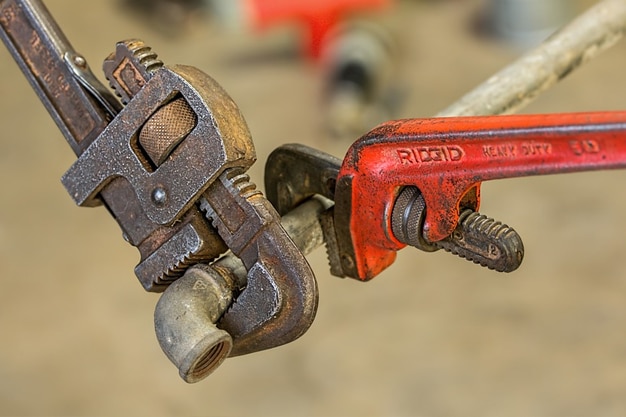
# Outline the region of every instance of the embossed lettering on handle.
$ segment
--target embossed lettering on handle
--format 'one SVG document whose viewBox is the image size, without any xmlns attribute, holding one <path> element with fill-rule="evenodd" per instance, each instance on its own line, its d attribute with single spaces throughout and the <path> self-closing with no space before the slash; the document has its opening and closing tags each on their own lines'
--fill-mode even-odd
<svg viewBox="0 0 626 417">
<path fill-rule="evenodd" d="M 84 66 L 83 71 L 89 71 L 85 60 L 73 51 L 72 47 L 41 2 L 32 0 L 3 0 L 0 5 L 0 36 L 70 145 L 76 155 L 80 155 L 87 147 L 106 127 L 111 116 L 82 86 L 65 61 L 66 55 L 76 57 L 78 64 Z"/>
<path fill-rule="evenodd" d="M 351 242 L 338 242 L 354 256 L 353 274 L 360 279 L 371 279 L 394 261 L 395 252 L 404 246 L 391 233 L 390 214 L 400 189 L 409 186 L 416 187 L 424 198 L 426 207 L 422 236 L 429 242 L 438 242 L 450 236 L 459 222 L 459 215 L 463 209 L 478 210 L 480 198 L 480 185 L 483 181 L 524 176 L 620 168 L 626 168 L 626 112 L 584 113 L 411 119 L 383 123 L 354 143 L 347 153 L 339 174 L 335 193 L 336 213 L 351 213 L 349 218 L 341 218 L 338 224 L 350 224 Z"/>
</svg>

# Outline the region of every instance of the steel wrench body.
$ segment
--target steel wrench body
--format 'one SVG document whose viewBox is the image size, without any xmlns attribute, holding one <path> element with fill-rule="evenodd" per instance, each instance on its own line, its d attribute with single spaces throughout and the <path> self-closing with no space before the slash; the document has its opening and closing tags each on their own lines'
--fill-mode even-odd
<svg viewBox="0 0 626 417">
<path fill-rule="evenodd" d="M 166 67 L 143 42 L 136 40 L 120 42 L 104 64 L 105 75 L 125 106 L 120 103 L 89 71 L 85 60 L 73 51 L 63 34 L 41 2 L 34 0 L 3 0 L 0 4 L 0 23 L 2 38 L 79 158 L 61 179 L 74 201 L 80 206 L 96 206 L 103 203 L 118 222 L 127 241 L 139 249 L 142 258 L 135 272 L 146 291 L 163 291 L 194 265 L 213 269 L 212 262 L 229 249 L 243 261 L 245 273 L 227 270 L 221 262 L 214 267 L 225 280 L 219 291 L 231 292 L 220 299 L 236 302 L 224 312 L 223 325 L 232 335 L 233 354 L 245 354 L 290 342 L 304 333 L 313 321 L 317 305 L 317 286 L 310 266 L 280 224 L 280 217 L 244 174 L 256 159 L 253 142 L 246 123 L 237 106 L 216 81 L 196 68 L 185 66 Z M 209 346 L 207 353 L 192 349 L 199 356 L 190 369 L 194 381 L 209 370 L 206 359 L 217 351 Z M 228 355 L 231 348 L 219 348 L 220 355 Z M 222 319 L 221 315 L 212 314 L 210 320 Z M 161 332 L 168 338 L 172 329 Z M 182 340 L 188 335 L 182 330 Z"/>
</svg>

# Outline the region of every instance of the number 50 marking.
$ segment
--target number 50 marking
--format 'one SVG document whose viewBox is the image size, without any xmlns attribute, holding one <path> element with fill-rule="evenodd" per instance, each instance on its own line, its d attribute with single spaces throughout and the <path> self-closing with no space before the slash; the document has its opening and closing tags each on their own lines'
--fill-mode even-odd
<svg viewBox="0 0 626 417">
<path fill-rule="evenodd" d="M 569 142 L 570 147 L 575 155 L 591 154 L 600 153 L 600 146 L 597 141 L 590 139 L 584 140 L 573 140 Z"/>
</svg>

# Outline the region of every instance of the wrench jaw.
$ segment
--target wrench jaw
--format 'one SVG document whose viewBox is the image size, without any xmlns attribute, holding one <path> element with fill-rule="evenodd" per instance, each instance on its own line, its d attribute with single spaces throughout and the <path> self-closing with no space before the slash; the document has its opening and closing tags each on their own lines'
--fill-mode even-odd
<svg viewBox="0 0 626 417">
<path fill-rule="evenodd" d="M 313 148 L 300 144 L 286 144 L 275 149 L 268 157 L 265 167 L 264 179 L 267 198 L 277 210 L 280 215 L 284 215 L 312 196 L 320 195 L 334 201 L 336 181 L 341 164 L 340 159 Z"/>
<path fill-rule="evenodd" d="M 351 277 L 366 280 L 372 278 L 395 260 L 395 251 L 381 250 L 377 247 L 367 247 L 374 251 L 366 256 L 356 254 L 353 238 L 353 230 L 369 230 L 372 220 L 352 226 L 353 212 L 362 208 L 353 204 L 355 197 L 353 190 L 357 189 L 353 183 L 357 175 L 339 175 L 342 168 L 342 161 L 335 157 L 301 144 L 287 144 L 276 149 L 269 155 L 265 169 L 265 186 L 268 198 L 280 213 L 286 213 L 314 195 L 319 195 L 334 200 L 334 206 L 326 210 L 320 219 L 332 275 L 339 277 Z M 366 277 L 360 275 L 358 261 L 364 259 L 375 259 L 378 264 L 376 272 Z M 368 190 L 359 189 L 367 194 L 362 197 L 368 201 L 374 199 Z M 397 250 L 405 245 L 397 241 Z M 371 218 L 379 218 L 381 214 L 375 214 Z"/>
<path fill-rule="evenodd" d="M 230 356 L 238 356 L 272 348 L 289 343 L 303 335 L 313 323 L 318 305 L 318 292 L 317 285 L 309 266 L 286 234 L 278 223 L 267 228 L 264 236 L 260 236 L 255 244 L 259 248 L 260 258 L 248 272 L 248 282 L 246 288 L 236 299 L 231 307 L 225 314 L 218 325 L 232 335 L 234 345 Z"/>
<path fill-rule="evenodd" d="M 280 217 L 268 200 L 249 182 L 249 178 L 235 170 L 225 172 L 205 193 L 200 207 L 213 224 L 234 255 L 240 258 L 247 272 L 247 278 L 245 288 L 221 320 L 219 325 L 232 335 L 234 343 L 232 357 L 274 347 L 291 342 L 307 331 L 314 319 L 317 308 L 318 296 L 317 283 L 309 264 L 280 224 Z"/>
<path fill-rule="evenodd" d="M 303 202 L 317 195 L 324 197 L 330 200 L 335 200 L 338 176 L 342 161 L 338 158 L 302 144 L 286 144 L 274 150 L 268 157 L 265 168 L 265 185 L 268 200 L 274 205 L 280 214 L 284 214 L 294 209 Z M 319 219 L 327 252 L 331 274 L 338 277 L 355 276 L 354 251 L 350 237 L 349 218 L 341 218 L 341 216 L 349 216 L 351 206 L 348 194 L 343 193 L 343 199 L 333 202 L 339 209 L 332 206 L 325 210 Z"/>
</svg>

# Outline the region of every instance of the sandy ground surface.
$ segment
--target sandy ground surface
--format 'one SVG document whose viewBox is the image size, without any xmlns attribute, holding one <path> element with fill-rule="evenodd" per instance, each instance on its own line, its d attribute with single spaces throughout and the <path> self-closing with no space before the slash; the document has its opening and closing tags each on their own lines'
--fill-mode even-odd
<svg viewBox="0 0 626 417">
<path fill-rule="evenodd" d="M 404 249 L 394 266 L 367 284 L 331 277 L 321 248 L 309 258 L 321 286 L 318 319 L 307 334 L 287 347 L 229 360 L 208 379 L 196 385 L 186 385 L 160 350 L 154 335 L 152 316 L 157 295 L 144 293 L 132 272 L 139 254 L 123 242 L 119 228 L 103 209 L 77 209 L 58 180 L 73 161 L 72 153 L 6 51 L 0 47 L 0 176 L 3 190 L 0 199 L 0 415 L 92 415 L 349 416 L 353 415 L 494 416 L 614 416 L 626 414 L 626 288 L 624 231 L 626 227 L 625 172 L 590 173 L 493 182 L 483 185 L 483 212 L 513 225 L 524 238 L 527 258 L 519 271 L 504 277 L 443 253 L 428 254 Z M 231 33 L 205 19 L 196 19 L 180 37 L 169 38 L 121 11 L 112 1 L 76 2 L 53 0 L 46 2 L 77 50 L 82 52 L 96 69 L 118 40 L 136 36 L 148 41 L 166 62 L 195 65 L 215 77 L 238 102 L 250 126 L 260 158 L 251 175 L 261 185 L 262 166 L 269 152 L 283 142 L 302 142 L 341 156 L 349 144 L 328 139 L 320 127 L 318 70 L 295 56 L 282 30 L 257 39 L 246 33 Z M 477 38 L 469 28 L 479 5 L 475 2 L 406 3 L 393 17 L 404 47 L 403 78 L 409 92 L 401 117 L 431 116 L 520 54 L 508 44 Z M 626 108 L 623 73 L 626 62 L 626 43 L 621 43 L 539 98 L 526 112 L 582 111 Z M 574 10 L 591 3 L 579 0 Z"/>
</svg>

